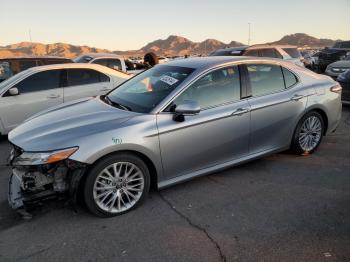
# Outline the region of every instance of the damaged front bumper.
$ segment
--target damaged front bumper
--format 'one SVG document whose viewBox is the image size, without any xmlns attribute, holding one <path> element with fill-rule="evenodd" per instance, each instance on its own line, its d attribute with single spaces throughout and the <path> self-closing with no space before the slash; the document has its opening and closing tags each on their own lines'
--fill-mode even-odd
<svg viewBox="0 0 350 262">
<path fill-rule="evenodd" d="M 13 149 L 9 158 L 9 165 L 12 166 L 12 172 L 9 179 L 8 201 L 10 206 L 14 209 L 20 209 L 35 205 L 49 199 L 56 199 L 69 198 L 75 205 L 77 198 L 77 194 L 80 181 L 86 169 L 86 164 L 68 159 L 54 163 L 49 164 L 24 166 L 14 164 L 16 158 L 19 154 L 14 153 Z"/>
</svg>

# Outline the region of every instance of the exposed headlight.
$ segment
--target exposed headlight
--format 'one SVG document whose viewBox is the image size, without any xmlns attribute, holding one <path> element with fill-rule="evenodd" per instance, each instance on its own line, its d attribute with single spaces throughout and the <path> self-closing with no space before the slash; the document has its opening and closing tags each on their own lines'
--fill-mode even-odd
<svg viewBox="0 0 350 262">
<path fill-rule="evenodd" d="M 50 164 L 58 162 L 66 159 L 72 155 L 72 154 L 78 150 L 78 147 L 72 147 L 74 148 L 69 148 L 67 149 L 48 152 L 25 152 L 23 153 L 14 160 L 13 165 L 39 165 Z"/>
</svg>

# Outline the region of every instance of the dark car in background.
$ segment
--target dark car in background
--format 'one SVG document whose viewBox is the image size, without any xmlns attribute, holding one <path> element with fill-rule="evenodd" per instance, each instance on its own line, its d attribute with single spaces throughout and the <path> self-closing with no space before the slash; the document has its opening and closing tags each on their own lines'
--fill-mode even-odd
<svg viewBox="0 0 350 262">
<path fill-rule="evenodd" d="M 332 77 L 332 78 L 337 79 L 338 76 L 346 71 L 350 69 L 350 55 L 347 55 L 346 57 L 341 60 L 334 62 L 328 65 L 325 71 L 325 74 Z"/>
<path fill-rule="evenodd" d="M 0 58 L 0 82 L 20 72 L 35 66 L 40 66 L 54 64 L 70 63 L 74 62 L 71 59 L 53 56 L 28 56 L 24 57 L 16 57 Z"/>
<path fill-rule="evenodd" d="M 349 103 L 350 105 L 350 70 L 347 70 L 338 76 L 337 80 L 340 84 L 342 87 L 342 99 L 343 103 Z"/>
<path fill-rule="evenodd" d="M 324 72 L 329 64 L 330 64 L 343 59 L 349 54 L 350 54 L 350 41 L 340 41 L 334 44 L 334 46 L 330 48 L 327 47 L 319 52 L 318 72 Z"/>
</svg>

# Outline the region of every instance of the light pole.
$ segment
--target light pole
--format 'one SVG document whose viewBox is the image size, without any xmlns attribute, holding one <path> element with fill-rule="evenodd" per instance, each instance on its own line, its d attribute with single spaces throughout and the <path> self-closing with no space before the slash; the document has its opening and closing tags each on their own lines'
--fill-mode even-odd
<svg viewBox="0 0 350 262">
<path fill-rule="evenodd" d="M 251 23 L 248 23 L 248 45 L 250 45 L 251 37 Z"/>
</svg>

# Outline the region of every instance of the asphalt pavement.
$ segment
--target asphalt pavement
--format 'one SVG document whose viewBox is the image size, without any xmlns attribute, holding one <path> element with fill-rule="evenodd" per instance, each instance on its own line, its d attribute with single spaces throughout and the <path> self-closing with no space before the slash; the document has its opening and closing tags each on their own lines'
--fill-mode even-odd
<svg viewBox="0 0 350 262">
<path fill-rule="evenodd" d="M 0 261 L 204 261 L 350 261 L 350 107 L 344 107 L 342 122 L 336 133 L 324 138 L 323 142 L 315 154 L 304 157 L 283 153 L 277 154 L 214 174 L 189 181 L 159 192 L 154 191 L 143 205 L 134 211 L 118 217 L 107 219 L 95 218 L 82 207 L 76 212 L 63 202 L 51 203 L 36 210 L 32 219 L 24 220 L 17 213 L 10 209 L 7 203 L 7 181 L 10 170 L 5 166 L 0 166 Z M 5 162 L 10 149 L 8 142 L 4 138 L 0 143 L 0 164 Z"/>
</svg>

